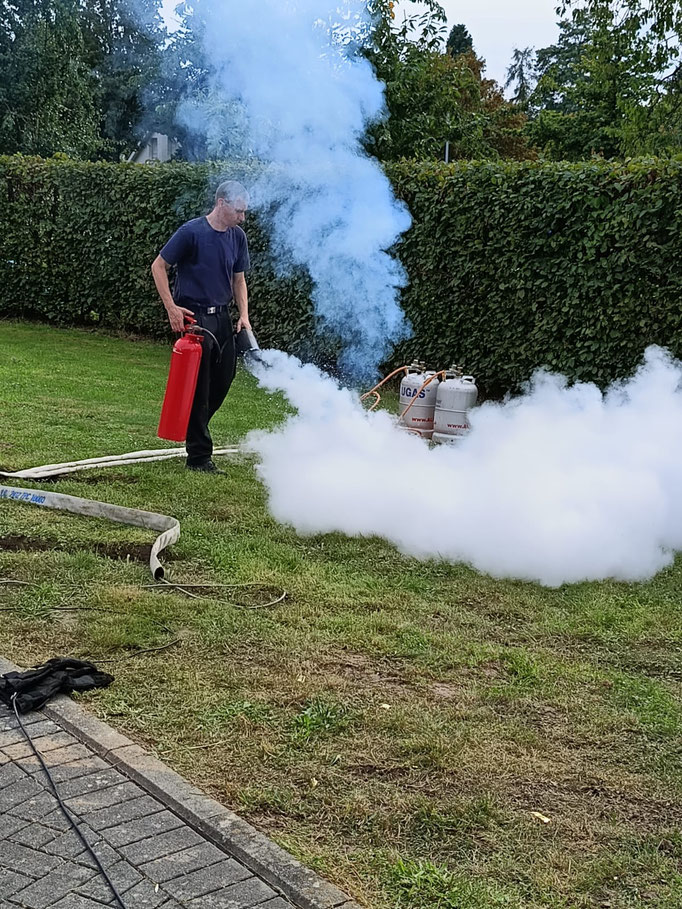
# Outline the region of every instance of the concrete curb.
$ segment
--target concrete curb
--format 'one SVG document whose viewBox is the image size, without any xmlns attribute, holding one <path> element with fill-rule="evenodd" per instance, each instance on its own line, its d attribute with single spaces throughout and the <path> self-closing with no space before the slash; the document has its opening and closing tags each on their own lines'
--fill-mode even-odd
<svg viewBox="0 0 682 909">
<path fill-rule="evenodd" d="M 163 803 L 180 818 L 216 845 L 236 858 L 255 874 L 279 891 L 300 909 L 360 909 L 359 905 L 340 890 L 320 877 L 237 815 L 204 793 L 135 743 L 86 711 L 69 697 L 60 696 L 41 709 L 43 713 L 77 738 L 101 757 Z M 0 674 L 19 670 L 16 666 L 0 657 Z"/>
</svg>

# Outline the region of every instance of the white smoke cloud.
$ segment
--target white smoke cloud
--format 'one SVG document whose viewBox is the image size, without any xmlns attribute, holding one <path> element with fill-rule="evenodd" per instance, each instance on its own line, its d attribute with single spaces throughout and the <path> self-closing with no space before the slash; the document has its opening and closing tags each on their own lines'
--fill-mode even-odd
<svg viewBox="0 0 682 909">
<path fill-rule="evenodd" d="M 433 448 L 398 429 L 388 413 L 366 413 L 355 395 L 312 367 L 270 351 L 270 368 L 258 372 L 262 386 L 282 390 L 300 413 L 274 432 L 250 434 L 247 445 L 260 456 L 259 473 L 268 489 L 272 514 L 304 533 L 339 531 L 352 535 L 380 535 L 411 556 L 465 562 L 494 576 L 523 578 L 549 585 L 611 577 L 630 581 L 653 576 L 682 546 L 682 366 L 652 347 L 635 377 L 603 394 L 593 385 L 568 385 L 563 378 L 539 372 L 525 395 L 503 405 L 486 403 L 472 414 L 473 431 L 457 448 Z M 378 164 L 363 153 L 360 142 L 368 123 L 383 113 L 383 94 L 369 64 L 350 50 L 369 28 L 365 0 L 198 0 L 205 54 L 210 63 L 210 91 L 183 111 L 217 148 L 232 147 L 266 165 L 252 193 L 255 203 L 272 214 L 271 238 L 281 269 L 304 265 L 313 279 L 316 311 L 341 338 L 345 349 L 343 365 L 358 377 L 370 376 L 407 329 L 397 299 L 406 278 L 399 263 L 386 252 L 411 222 Z"/>
<path fill-rule="evenodd" d="M 395 200 L 390 184 L 377 162 L 364 153 L 360 144 L 367 125 L 384 112 L 383 88 L 367 61 L 352 51 L 369 26 L 365 0 L 250 0 L 240 3 L 217 0 L 201 0 L 202 34 L 213 94 L 232 106 L 241 134 L 241 152 L 268 165 L 252 190 L 252 203 L 272 213 L 270 240 L 281 269 L 304 265 L 313 279 L 315 311 L 343 342 L 342 367 L 360 379 L 370 377 L 395 343 L 409 331 L 398 303 L 399 289 L 406 283 L 401 263 L 385 252 L 410 225 L 409 212 Z M 194 101 L 183 108 L 184 123 L 202 124 L 207 136 L 214 141 L 235 128 L 234 117 L 216 117 L 216 105 Z"/>
<path fill-rule="evenodd" d="M 262 387 L 282 391 L 299 412 L 276 431 L 250 433 L 246 445 L 259 456 L 258 472 L 269 493 L 269 505 L 274 517 L 304 534 L 338 531 L 354 536 L 378 535 L 394 543 L 404 553 L 421 559 L 434 558 L 466 563 L 494 576 L 534 580 L 546 585 L 610 578 L 630 581 L 649 578 L 672 561 L 673 551 L 682 549 L 682 365 L 659 348 L 649 348 L 636 376 L 602 393 L 591 384 L 569 385 L 563 377 L 538 372 L 525 395 L 503 404 L 487 403 L 471 412 L 472 433 L 456 447 L 429 448 L 428 443 L 397 428 L 394 418 L 384 412 L 366 413 L 354 392 L 343 388 L 311 366 L 274 351 L 264 355 L 271 367 L 255 369 Z"/>
</svg>

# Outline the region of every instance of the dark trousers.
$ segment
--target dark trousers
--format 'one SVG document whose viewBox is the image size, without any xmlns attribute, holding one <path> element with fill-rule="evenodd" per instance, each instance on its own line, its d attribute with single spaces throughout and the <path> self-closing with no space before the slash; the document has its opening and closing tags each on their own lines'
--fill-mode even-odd
<svg viewBox="0 0 682 909">
<path fill-rule="evenodd" d="M 235 375 L 236 365 L 236 355 L 232 322 L 226 305 L 216 313 L 210 315 L 198 309 L 194 311 L 197 324 L 205 328 L 215 336 L 217 343 L 208 334 L 204 336 L 202 357 L 198 377 L 196 390 L 187 431 L 186 444 L 188 466 L 196 466 L 209 460 L 213 452 L 213 443 L 208 427 L 209 422 L 224 401 Z M 189 305 L 182 302 L 178 305 Z"/>
</svg>

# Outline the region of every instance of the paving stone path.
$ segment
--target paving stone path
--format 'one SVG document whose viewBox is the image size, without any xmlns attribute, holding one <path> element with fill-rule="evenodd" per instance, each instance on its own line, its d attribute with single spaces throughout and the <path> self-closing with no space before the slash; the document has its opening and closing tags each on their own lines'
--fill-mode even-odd
<svg viewBox="0 0 682 909">
<path fill-rule="evenodd" d="M 42 713 L 36 712 L 21 717 L 52 773 L 64 801 L 81 822 L 80 827 L 130 909 L 293 909 L 293 904 L 277 894 L 274 889 L 187 824 L 165 806 Z M 0 909 L 102 909 L 103 904 L 115 905 L 114 897 L 90 856 L 62 814 L 37 759 L 24 738 L 13 713 L 0 704 Z"/>
</svg>

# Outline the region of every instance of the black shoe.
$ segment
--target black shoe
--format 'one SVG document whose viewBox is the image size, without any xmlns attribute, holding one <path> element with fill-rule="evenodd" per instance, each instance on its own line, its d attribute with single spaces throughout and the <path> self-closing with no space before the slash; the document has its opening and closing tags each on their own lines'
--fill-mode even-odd
<svg viewBox="0 0 682 909">
<path fill-rule="evenodd" d="M 226 473 L 215 466 L 213 461 L 209 459 L 209 460 L 196 464 L 186 464 L 186 468 L 191 471 L 213 474 L 223 475 Z"/>
</svg>

